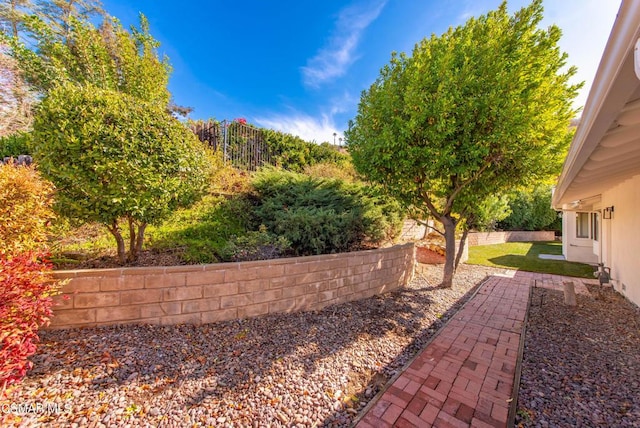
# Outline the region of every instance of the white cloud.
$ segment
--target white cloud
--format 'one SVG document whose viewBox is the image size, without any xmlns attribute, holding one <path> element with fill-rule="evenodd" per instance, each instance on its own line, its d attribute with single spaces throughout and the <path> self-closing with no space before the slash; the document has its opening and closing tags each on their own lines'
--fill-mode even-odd
<svg viewBox="0 0 640 428">
<path fill-rule="evenodd" d="M 251 121 L 263 127 L 269 128 L 296 135 L 308 141 L 314 141 L 317 143 L 327 142 L 334 143 L 334 133 L 336 133 L 335 140 L 336 144 L 339 144 L 339 138 L 344 138 L 344 128 L 336 124 L 335 117 L 350 112 L 360 99 L 345 91 L 341 94 L 331 98 L 325 106 L 317 116 L 312 116 L 302 112 L 294 108 L 290 108 L 288 112 L 282 113 L 275 113 L 270 115 L 259 117 L 252 117 Z"/>
<path fill-rule="evenodd" d="M 298 136 L 307 141 L 314 141 L 317 143 L 328 142 L 333 143 L 333 134 L 336 133 L 336 143 L 339 137 L 343 137 L 342 132 L 338 130 L 333 120 L 331 115 L 323 114 L 318 118 L 299 112 L 294 112 L 290 114 L 275 114 L 270 116 L 253 118 L 254 122 L 263 127 L 272 129 Z"/>
<path fill-rule="evenodd" d="M 315 56 L 307 61 L 307 65 L 301 68 L 305 85 L 318 88 L 322 83 L 343 75 L 351 64 L 357 59 L 356 52 L 362 33 L 379 15 L 387 1 L 383 0 L 373 5 L 367 4 L 356 4 L 343 9 L 339 14 L 333 32 L 329 41 Z"/>
</svg>

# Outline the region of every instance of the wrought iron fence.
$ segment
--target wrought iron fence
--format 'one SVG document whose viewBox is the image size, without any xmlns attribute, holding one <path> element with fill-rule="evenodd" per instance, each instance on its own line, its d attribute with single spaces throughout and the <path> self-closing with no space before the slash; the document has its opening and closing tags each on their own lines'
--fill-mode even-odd
<svg viewBox="0 0 640 428">
<path fill-rule="evenodd" d="M 273 158 L 264 137 L 263 131 L 245 123 L 243 119 L 229 121 L 225 119 L 221 122 L 210 120 L 206 122 L 197 122 L 191 125 L 191 128 L 201 141 L 207 144 L 213 149 L 221 151 L 225 163 L 231 163 L 233 167 L 254 171 L 265 165 L 273 165 Z"/>
</svg>

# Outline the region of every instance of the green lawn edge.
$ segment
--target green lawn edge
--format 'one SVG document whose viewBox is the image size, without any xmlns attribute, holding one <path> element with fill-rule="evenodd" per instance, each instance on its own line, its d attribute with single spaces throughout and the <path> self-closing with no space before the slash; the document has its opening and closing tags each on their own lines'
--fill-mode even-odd
<svg viewBox="0 0 640 428">
<path fill-rule="evenodd" d="M 495 267 L 534 272 L 593 279 L 593 267 L 589 264 L 556 260 L 547 260 L 537 257 L 541 254 L 562 255 L 562 243 L 558 241 L 543 241 L 541 242 L 513 242 L 498 244 L 469 247 L 469 258 L 467 264 Z"/>
</svg>

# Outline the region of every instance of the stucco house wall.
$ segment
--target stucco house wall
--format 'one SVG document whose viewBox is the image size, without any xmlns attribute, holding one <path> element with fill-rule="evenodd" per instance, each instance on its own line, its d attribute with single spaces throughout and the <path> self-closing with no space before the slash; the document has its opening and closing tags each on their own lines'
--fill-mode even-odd
<svg viewBox="0 0 640 428">
<path fill-rule="evenodd" d="M 564 252 L 566 259 L 573 260 L 594 257 L 606 266 L 610 267 L 612 282 L 616 290 L 640 306 L 640 53 L 640 0 L 623 0 L 601 60 L 553 196 L 552 203 L 556 209 L 562 209 L 565 214 L 564 235 L 569 237 L 565 243 Z M 577 250 L 575 235 L 575 214 L 577 210 L 589 212 L 600 219 L 598 233 L 591 232 L 591 254 L 588 254 L 588 244 Z M 592 238 L 599 235 L 598 240 Z"/>
<path fill-rule="evenodd" d="M 602 220 L 603 241 L 602 262 L 611 268 L 611 275 L 615 289 L 640 306 L 640 278 L 639 274 L 640 258 L 640 174 L 610 189 L 602 194 L 602 205 L 606 207 L 614 206 L 614 211 L 609 219 Z"/>
</svg>

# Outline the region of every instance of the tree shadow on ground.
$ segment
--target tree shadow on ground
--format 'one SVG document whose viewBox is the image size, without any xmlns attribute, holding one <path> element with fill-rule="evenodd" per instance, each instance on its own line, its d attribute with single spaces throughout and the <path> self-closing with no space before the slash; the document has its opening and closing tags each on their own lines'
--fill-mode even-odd
<svg viewBox="0 0 640 428">
<path fill-rule="evenodd" d="M 527 256 L 519 255 L 503 255 L 505 256 L 493 257 L 488 260 L 498 266 L 504 266 L 516 269 L 520 268 L 528 258 Z"/>
</svg>

